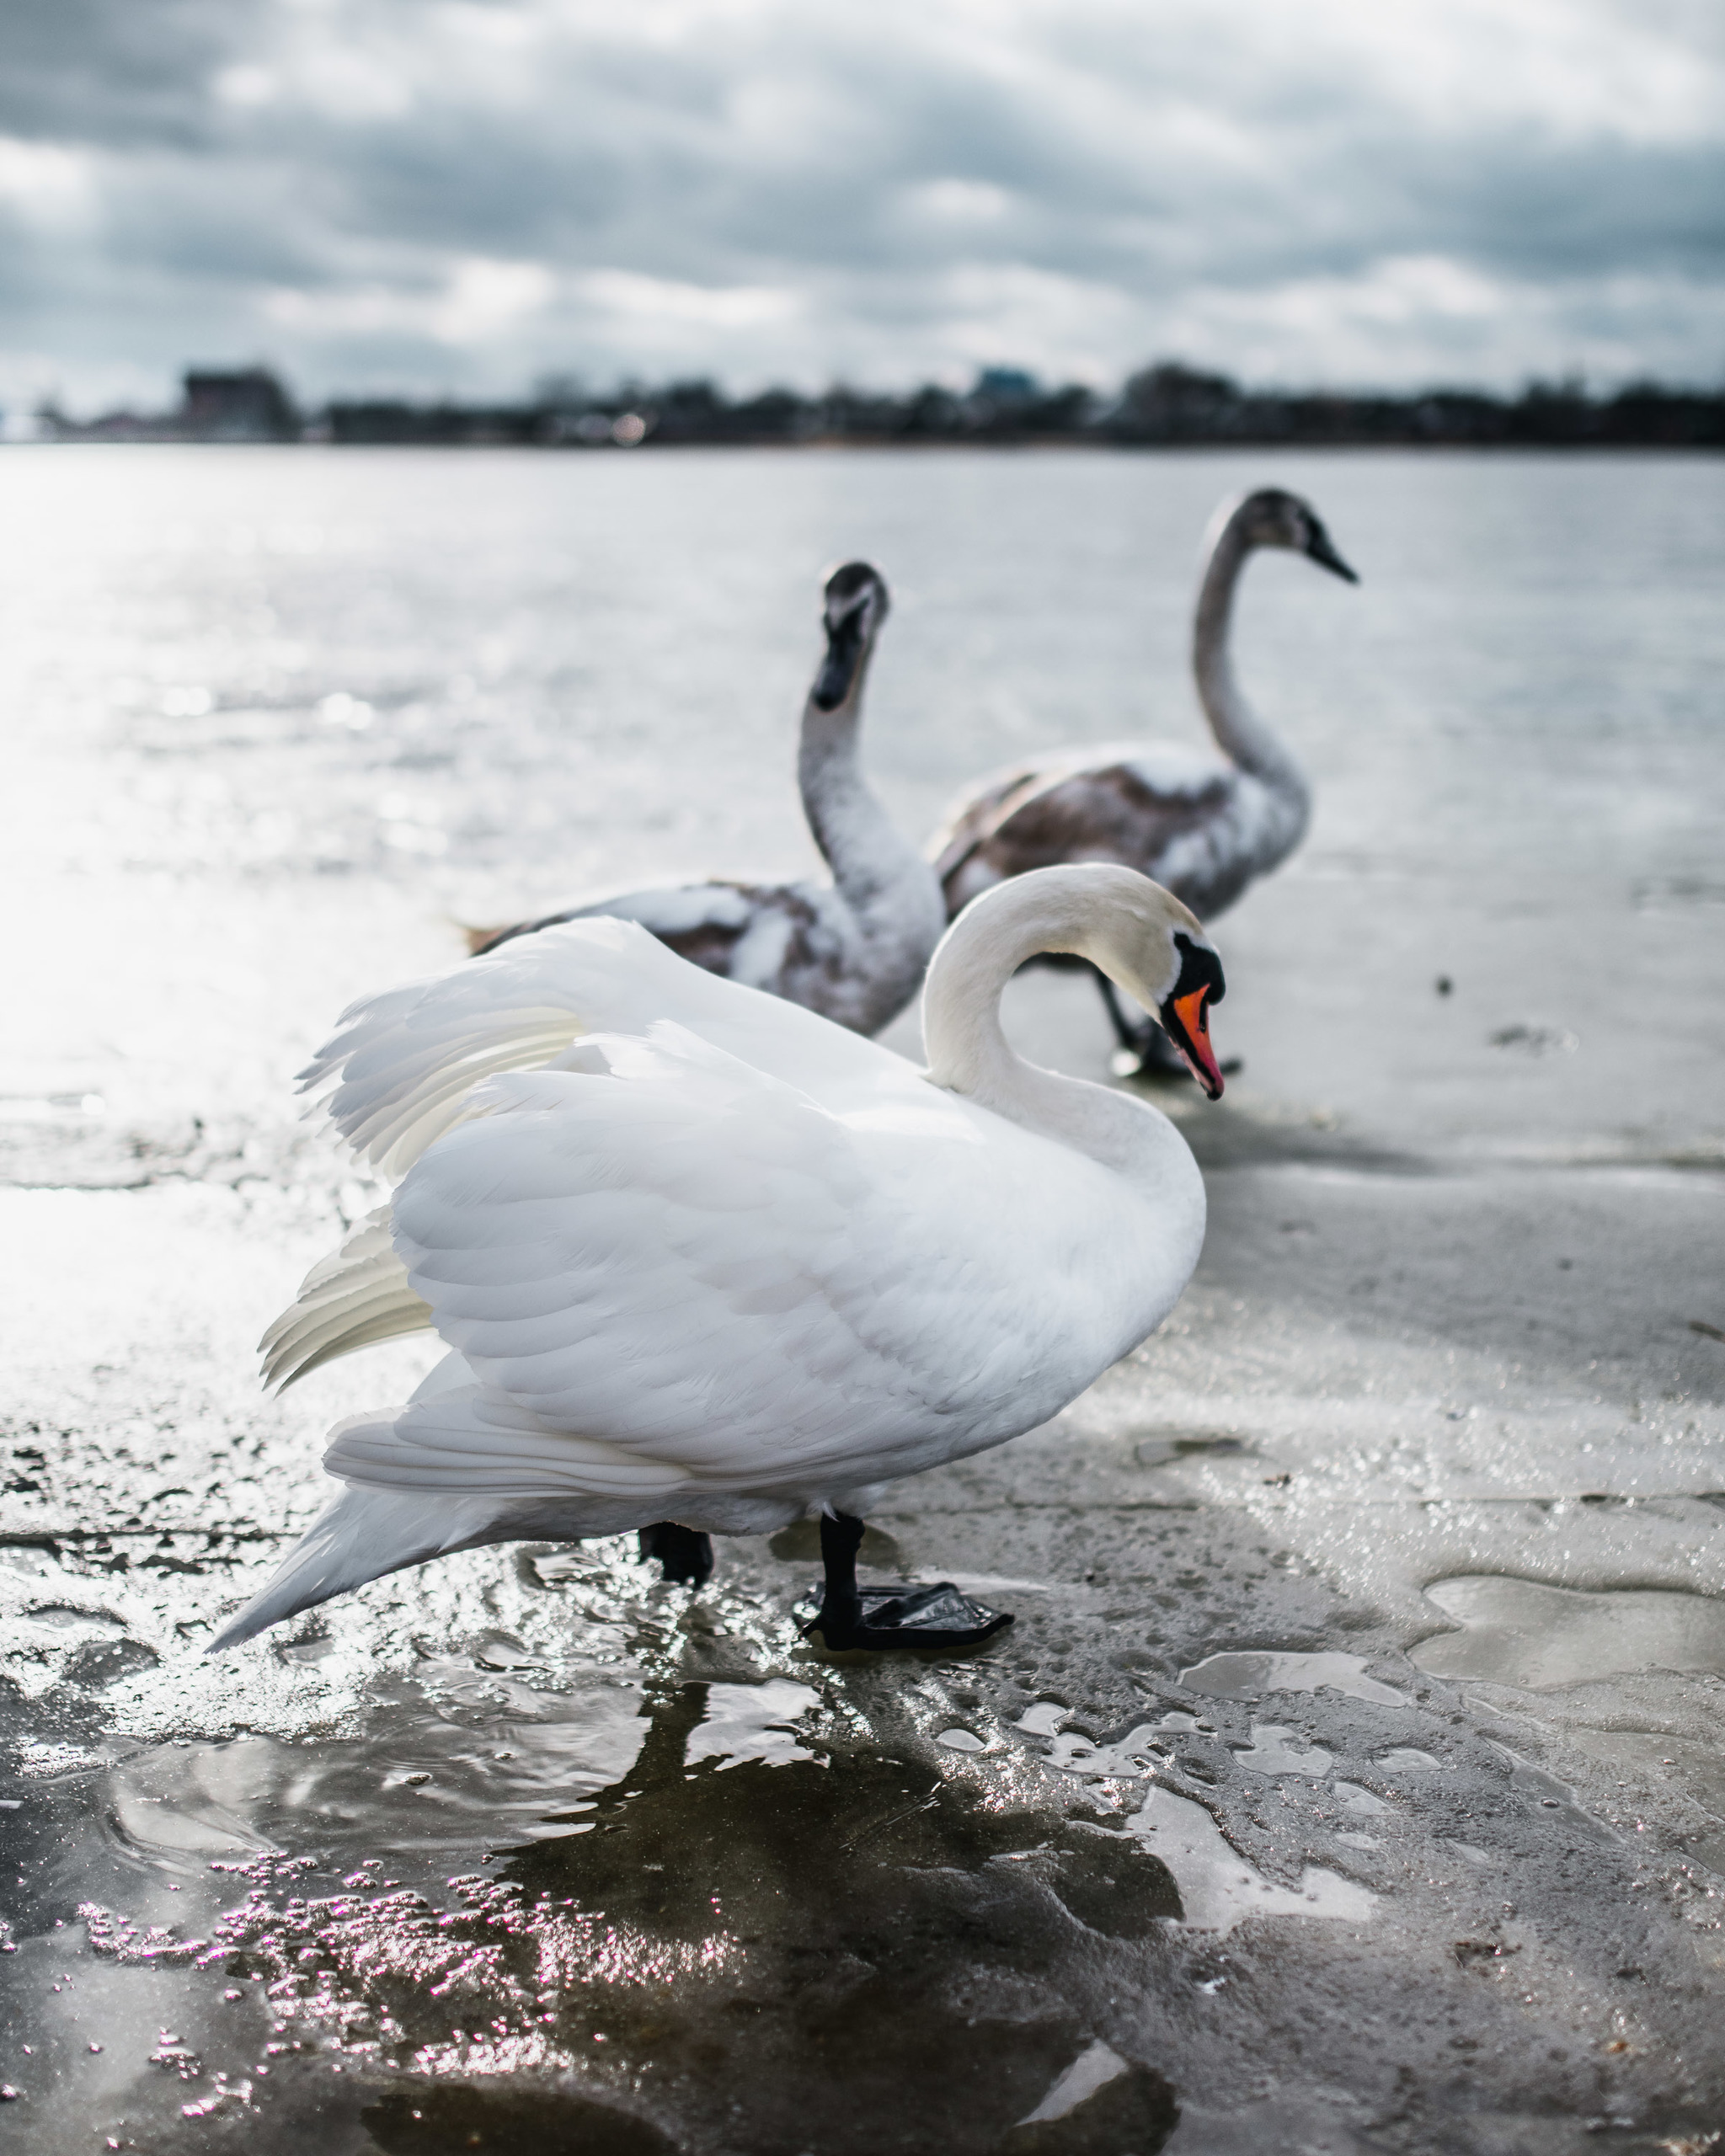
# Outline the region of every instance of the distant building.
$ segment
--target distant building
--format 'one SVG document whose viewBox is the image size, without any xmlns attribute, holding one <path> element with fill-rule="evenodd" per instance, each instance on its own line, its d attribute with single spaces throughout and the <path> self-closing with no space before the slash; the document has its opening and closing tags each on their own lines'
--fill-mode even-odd
<svg viewBox="0 0 1725 2156">
<path fill-rule="evenodd" d="M 299 417 L 290 397 L 274 373 L 264 366 L 236 371 L 192 370 L 184 374 L 182 406 L 176 422 L 178 432 L 194 440 L 219 442 L 260 442 L 297 440 L 300 431 Z"/>
<path fill-rule="evenodd" d="M 972 401 L 985 403 L 997 409 L 1028 403 L 1035 400 L 1041 392 L 1036 376 L 1024 369 L 1004 366 L 995 366 L 980 368 L 970 394 Z"/>
</svg>

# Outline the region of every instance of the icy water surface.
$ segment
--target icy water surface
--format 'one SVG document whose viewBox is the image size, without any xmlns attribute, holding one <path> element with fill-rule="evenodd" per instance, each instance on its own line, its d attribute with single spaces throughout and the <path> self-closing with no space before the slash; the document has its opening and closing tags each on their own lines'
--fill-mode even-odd
<svg viewBox="0 0 1725 2156">
<path fill-rule="evenodd" d="M 1725 467 L 1700 460 L 761 454 L 616 456 L 17 449 L 3 461 L 8 1014 L 0 1057 L 0 1306 L 7 1312 L 0 1567 L 4 2147 L 377 2151 L 1124 2152 L 1703 2150 L 1725 2126 L 1725 1327 L 1722 1017 Z M 654 1585 L 622 1543 L 482 1551 L 387 1581 L 219 1662 L 200 1649 L 319 1503 L 318 1453 L 339 1416 L 405 1395 L 429 1357 L 399 1342 L 261 1401 L 252 1345 L 311 1261 L 378 1196 L 295 1116 L 288 1079 L 351 995 L 456 960 L 458 922 L 501 921 L 613 878 L 807 867 L 790 769 L 824 567 L 867 554 L 895 596 L 872 687 L 867 753 L 893 811 L 922 830 L 957 784 L 1033 748 L 1140 731 L 1200 738 L 1183 660 L 1197 536 L 1221 494 L 1274 481 L 1308 492 L 1365 581 L 1354 591 L 1291 559 L 1254 562 L 1240 610 L 1242 674 L 1313 773 L 1319 806 L 1303 852 L 1217 926 L 1231 984 L 1217 1037 L 1246 1066 L 1219 1108 L 1162 1094 L 1205 1162 L 1212 1219 L 1204 1263 L 1174 1319 L 1044 1433 L 895 1492 L 862 1553 L 877 1575 L 954 1578 L 1018 1618 L 975 1662 L 826 1662 L 802 1644 L 795 1614 L 818 1569 L 813 1529 L 729 1545 L 702 1595 Z M 1109 1039 L 1081 979 L 1024 976 L 1008 1019 L 1044 1059 L 1103 1075 Z"/>
</svg>

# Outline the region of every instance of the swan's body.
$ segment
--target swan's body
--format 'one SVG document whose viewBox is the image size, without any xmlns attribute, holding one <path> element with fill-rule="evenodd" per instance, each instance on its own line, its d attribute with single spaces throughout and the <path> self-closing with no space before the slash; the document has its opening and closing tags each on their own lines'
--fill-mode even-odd
<svg viewBox="0 0 1725 2156">
<path fill-rule="evenodd" d="M 1186 909 L 1135 874 L 1097 866 L 1049 872 L 991 894 L 949 932 L 931 969 L 924 1006 L 927 1072 L 809 1013 L 691 969 L 630 923 L 595 919 L 555 927 L 444 976 L 358 1006 L 307 1075 L 355 1149 L 403 1177 L 389 1219 L 367 1224 L 272 1331 L 272 1374 L 283 1375 L 415 1324 L 433 1324 L 452 1351 L 409 1403 L 340 1428 L 325 1463 L 346 1486 L 263 1593 L 221 1636 L 223 1646 L 382 1573 L 463 1546 L 524 1537 L 571 1539 L 672 1521 L 697 1531 L 762 1533 L 814 1511 L 857 1515 L 874 1486 L 999 1444 L 1044 1422 L 1163 1320 L 1197 1261 L 1205 1217 L 1202 1179 L 1175 1127 L 1141 1102 L 1023 1063 L 999 1030 L 998 995 L 1019 963 L 1050 948 L 1087 956 L 1163 1017 L 1218 1091 L 1204 1004 L 1221 991 L 1215 956 Z"/>
<path fill-rule="evenodd" d="M 1270 488 L 1221 505 L 1210 527 L 1194 626 L 1194 664 L 1198 694 L 1222 760 L 1173 743 L 1119 741 L 1060 751 L 996 774 L 956 803 L 931 846 L 950 916 L 985 889 L 1028 870 L 1070 861 L 1110 861 L 1138 869 L 1173 893 L 1206 921 L 1230 907 L 1252 881 L 1277 867 L 1300 842 L 1311 816 L 1311 789 L 1296 761 L 1247 702 L 1233 674 L 1228 640 L 1236 585 L 1248 555 L 1261 547 L 1291 547 L 1353 582 L 1315 511 L 1298 497 Z"/>
<path fill-rule="evenodd" d="M 799 787 L 808 824 L 835 881 L 778 883 L 714 879 L 597 896 L 542 918 L 507 927 L 469 931 L 476 953 L 574 920 L 603 915 L 636 921 L 680 956 L 708 971 L 786 999 L 862 1033 L 874 1033 L 890 1022 L 913 997 L 946 922 L 945 905 L 930 866 L 896 829 L 862 774 L 857 750 L 863 690 L 873 648 L 889 606 L 885 584 L 869 565 L 854 562 L 835 572 L 826 583 L 824 616 L 829 646 L 804 709 L 798 760 Z"/>
</svg>

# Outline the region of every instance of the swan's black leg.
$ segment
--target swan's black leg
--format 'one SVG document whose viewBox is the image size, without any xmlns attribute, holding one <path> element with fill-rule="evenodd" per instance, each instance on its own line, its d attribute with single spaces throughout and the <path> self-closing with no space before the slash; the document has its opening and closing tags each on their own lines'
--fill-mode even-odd
<svg viewBox="0 0 1725 2156">
<path fill-rule="evenodd" d="M 829 1650 L 957 1649 L 979 1645 L 1012 1624 L 1013 1619 L 963 1594 L 950 1582 L 928 1585 L 858 1586 L 855 1562 L 864 1532 L 864 1523 L 849 1515 L 822 1515 L 820 1534 L 825 1577 L 820 1611 L 804 1630 Z"/>
<path fill-rule="evenodd" d="M 658 1560 L 663 1581 L 699 1588 L 710 1577 L 715 1566 L 712 1540 L 706 1533 L 666 1522 L 649 1526 L 638 1530 L 638 1550 L 642 1561 Z"/>
<path fill-rule="evenodd" d="M 864 1523 L 850 1516 L 822 1514 L 819 1526 L 824 1571 L 823 1597 L 820 1609 L 810 1629 L 819 1629 L 829 1641 L 854 1633 L 862 1622 L 862 1606 L 856 1572 L 856 1559 L 864 1533 Z"/>
</svg>

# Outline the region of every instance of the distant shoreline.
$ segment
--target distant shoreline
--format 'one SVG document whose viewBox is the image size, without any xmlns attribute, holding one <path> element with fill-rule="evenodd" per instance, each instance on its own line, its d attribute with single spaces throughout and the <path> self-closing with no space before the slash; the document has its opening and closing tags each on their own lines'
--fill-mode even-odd
<svg viewBox="0 0 1725 2156">
<path fill-rule="evenodd" d="M 122 447 L 139 451 L 175 449 L 400 453 L 430 451 L 457 456 L 502 451 L 515 455 L 619 456 L 643 451 L 654 456 L 692 452 L 804 454 L 1012 455 L 1060 453 L 1102 456 L 1218 455 L 1244 451 L 1354 456 L 1392 452 L 1435 456 L 1717 456 L 1725 452 L 1725 442 L 1587 440 L 1436 440 L 1419 437 L 1342 440 L 1273 436 L 1149 442 L 1055 435 L 995 440 L 841 437 L 791 441 L 776 438 L 657 440 L 622 447 L 480 438 L 375 440 L 215 440 L 190 436 L 77 435 L 0 441 L 0 451 Z"/>
<path fill-rule="evenodd" d="M 983 368 L 967 392 L 930 383 L 901 393 L 860 390 L 841 384 L 813 395 L 780 387 L 736 399 L 709 378 L 628 383 L 601 394 L 569 378 L 547 380 L 528 398 L 468 404 L 381 396 L 334 398 L 307 411 L 269 367 L 186 371 L 180 406 L 169 413 L 111 412 L 90 421 L 73 421 L 49 401 L 28 422 L 21 438 L 44 441 L 222 445 L 239 442 L 367 446 L 554 449 L 590 451 L 683 447 L 806 449 L 1367 449 L 1725 450 L 1725 390 L 1637 381 L 1596 395 L 1578 379 L 1530 382 L 1515 395 L 1451 386 L 1408 392 L 1258 390 L 1171 360 L 1138 371 L 1110 394 L 1074 382 L 1050 389 L 1019 368 Z"/>
</svg>

